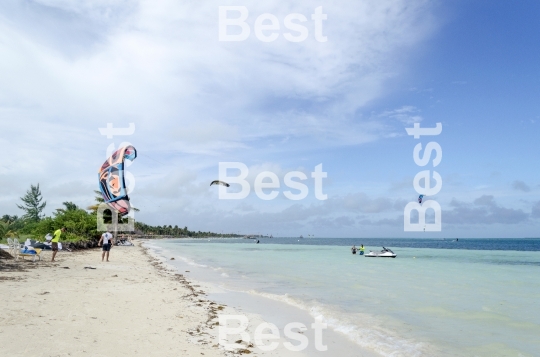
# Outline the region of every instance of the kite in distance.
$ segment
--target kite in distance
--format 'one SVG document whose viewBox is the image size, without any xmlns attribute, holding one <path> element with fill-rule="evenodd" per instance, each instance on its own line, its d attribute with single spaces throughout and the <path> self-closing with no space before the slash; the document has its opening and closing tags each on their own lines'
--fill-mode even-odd
<svg viewBox="0 0 540 357">
<path fill-rule="evenodd" d="M 215 185 L 221 185 L 226 187 L 230 187 L 230 184 L 227 183 L 222 181 L 216 180 L 215 180 L 210 183 L 210 186 Z"/>
<path fill-rule="evenodd" d="M 133 146 L 129 145 L 120 148 L 111 155 L 103 164 L 99 169 L 98 174 L 100 190 L 105 203 L 110 207 L 118 212 L 122 216 L 127 215 L 131 209 L 124 177 L 124 162 L 126 159 L 132 161 L 138 156 L 136 150 Z"/>
<path fill-rule="evenodd" d="M 421 204 L 423 199 L 424 195 L 420 195 L 418 198 L 418 203 Z"/>
</svg>

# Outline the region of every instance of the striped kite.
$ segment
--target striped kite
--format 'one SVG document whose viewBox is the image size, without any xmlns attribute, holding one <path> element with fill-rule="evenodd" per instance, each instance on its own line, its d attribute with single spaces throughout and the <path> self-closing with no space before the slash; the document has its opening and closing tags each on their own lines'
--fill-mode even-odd
<svg viewBox="0 0 540 357">
<path fill-rule="evenodd" d="M 111 208 L 118 212 L 122 216 L 127 215 L 131 209 L 124 176 L 124 162 L 126 159 L 132 161 L 138 156 L 136 150 L 133 146 L 129 145 L 120 148 L 107 159 L 99 169 L 98 174 L 100 189 L 102 195 L 105 203 Z"/>
</svg>

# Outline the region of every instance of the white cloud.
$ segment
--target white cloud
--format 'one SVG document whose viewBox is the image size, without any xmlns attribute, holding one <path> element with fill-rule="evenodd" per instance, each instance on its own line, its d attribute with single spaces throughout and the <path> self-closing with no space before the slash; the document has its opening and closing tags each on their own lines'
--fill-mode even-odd
<svg viewBox="0 0 540 357">
<path fill-rule="evenodd" d="M 97 169 L 109 144 L 129 140 L 138 148 L 139 156 L 131 168 L 137 179 L 137 187 L 132 197 L 140 209 L 166 208 L 174 220 L 188 208 L 203 213 L 216 194 L 207 188 L 210 169 L 215 170 L 218 161 L 244 161 L 252 165 L 253 173 L 266 168 L 282 173 L 299 167 L 284 161 L 300 153 L 340 146 L 373 142 L 390 134 L 385 121 L 403 118 L 417 121 L 418 109 L 405 107 L 385 116 L 371 118 L 360 115 L 365 104 L 386 94 L 386 81 L 399 76 L 406 63 L 403 58 L 434 31 L 433 6 L 429 1 L 388 0 L 344 1 L 322 5 L 328 17 L 323 30 L 329 41 L 321 44 L 313 39 L 313 23 L 309 22 L 310 37 L 303 43 L 289 43 L 281 37 L 274 43 L 263 43 L 253 37 L 242 43 L 218 42 L 218 5 L 237 4 L 229 1 L 182 2 L 169 0 L 121 1 L 92 1 L 41 0 L 24 3 L 3 3 L 0 8 L 0 118 L 2 125 L 0 148 L 4 154 L 0 168 L 3 191 L 12 199 L 21 195 L 31 183 L 39 183 L 53 205 L 71 199 L 82 201 L 73 190 L 75 184 L 85 191 L 95 186 Z M 269 11 L 282 20 L 288 13 L 299 12 L 310 18 L 315 4 L 304 1 L 269 1 L 248 4 L 250 26 L 258 15 Z M 134 121 L 137 127 L 135 136 L 108 140 L 96 130 L 110 121 L 120 127 Z M 389 209 L 393 202 L 356 197 L 350 202 L 364 201 L 361 211 L 374 212 Z M 0 209 L 10 213 L 13 201 L 1 200 Z M 230 209 L 229 203 L 217 202 L 218 209 Z M 302 208 L 300 216 L 309 217 L 311 208 Z M 242 209 L 249 213 L 253 201 Z M 261 214 L 253 223 L 265 221 Z"/>
<path fill-rule="evenodd" d="M 399 108 L 392 110 L 385 111 L 379 115 L 384 118 L 386 117 L 397 120 L 405 124 L 409 125 L 415 123 L 420 122 L 424 119 L 419 115 L 420 110 L 414 106 L 407 105 L 409 106 L 403 106 Z"/>
<path fill-rule="evenodd" d="M 64 12 L 58 26 L 69 30 L 71 17 L 80 17 L 96 26 L 106 22 L 108 32 L 91 42 L 85 52 L 74 58 L 66 54 L 64 45 L 46 46 L 31 34 L 18 31 L 7 21 L 2 21 L 2 73 L 7 80 L 1 88 L 13 98 L 6 105 L 21 108 L 22 102 L 58 117 L 54 119 L 73 124 L 81 120 L 99 122 L 131 116 L 142 122 L 160 126 L 174 124 L 181 128 L 208 127 L 220 122 L 233 132 L 245 137 L 275 135 L 287 130 L 289 135 L 316 137 L 337 139 L 357 133 L 358 141 L 347 138 L 346 142 L 360 142 L 373 139 L 379 129 L 371 124 L 359 124 L 354 119 L 354 112 L 367 102 L 381 95 L 385 80 L 396 75 L 396 70 L 400 65 L 392 56 L 416 44 L 428 35 L 432 25 L 429 6 L 423 1 L 349 1 L 323 7 L 329 18 L 324 24 L 329 42 L 320 44 L 311 38 L 303 43 L 290 43 L 282 39 L 272 43 L 263 43 L 253 38 L 241 43 L 217 42 L 217 8 L 223 3 L 211 2 L 185 4 L 175 1 L 143 1 L 124 12 L 125 2 L 109 1 L 75 3 L 67 1 L 41 1 L 42 5 Z M 290 12 L 313 13 L 313 3 L 276 1 L 250 5 L 250 23 L 259 13 L 270 12 L 284 16 Z M 41 8 L 34 11 L 45 17 L 50 15 Z"/>
<path fill-rule="evenodd" d="M 468 203 L 455 200 L 450 201 L 450 205 L 454 209 L 444 212 L 445 222 L 458 225 L 463 224 L 475 225 L 492 224 L 515 224 L 527 222 L 529 219 L 529 214 L 520 209 L 516 209 L 503 207 L 497 204 L 493 195 L 482 195 L 474 200 L 472 205 Z"/>
</svg>

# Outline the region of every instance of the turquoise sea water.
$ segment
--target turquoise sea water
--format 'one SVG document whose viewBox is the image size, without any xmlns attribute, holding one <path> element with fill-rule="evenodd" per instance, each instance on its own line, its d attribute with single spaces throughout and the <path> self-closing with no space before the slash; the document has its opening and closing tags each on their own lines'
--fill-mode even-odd
<svg viewBox="0 0 540 357">
<path fill-rule="evenodd" d="M 179 239 L 152 242 L 164 256 L 179 258 L 178 264 L 190 264 L 193 278 L 218 284 L 230 290 L 243 291 L 287 303 L 310 312 L 314 316 L 322 315 L 330 327 L 345 334 L 349 339 L 384 356 L 540 356 L 540 240 L 472 240 L 446 241 L 403 239 L 388 240 L 366 239 L 263 239 L 259 245 L 250 240 L 232 239 L 191 240 Z M 391 249 L 399 256 L 395 259 L 369 258 L 350 254 L 350 245 L 366 245 L 366 252 L 385 246 Z M 506 246 L 515 250 L 501 250 Z"/>
</svg>

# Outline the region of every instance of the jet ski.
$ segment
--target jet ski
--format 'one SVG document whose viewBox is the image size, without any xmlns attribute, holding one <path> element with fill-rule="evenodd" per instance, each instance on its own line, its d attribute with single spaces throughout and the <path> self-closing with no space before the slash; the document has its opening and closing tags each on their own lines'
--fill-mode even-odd
<svg viewBox="0 0 540 357">
<path fill-rule="evenodd" d="M 395 258 L 397 255 L 391 250 L 387 248 L 383 247 L 383 249 L 379 252 L 370 251 L 368 254 L 365 254 L 365 257 L 380 257 Z"/>
</svg>

